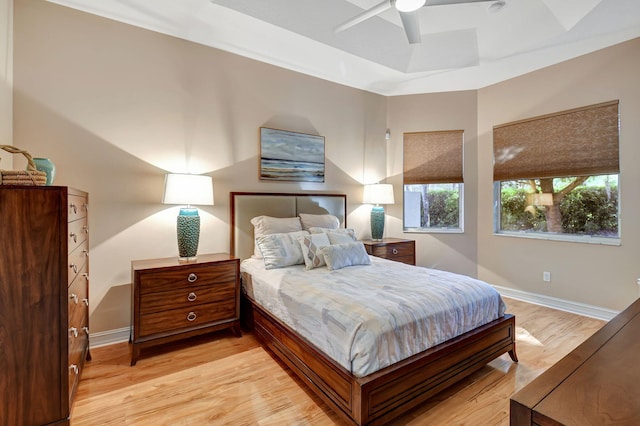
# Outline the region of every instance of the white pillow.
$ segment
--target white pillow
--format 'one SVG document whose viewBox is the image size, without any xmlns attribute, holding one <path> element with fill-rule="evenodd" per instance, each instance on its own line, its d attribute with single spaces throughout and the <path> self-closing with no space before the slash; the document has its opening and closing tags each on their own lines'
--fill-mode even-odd
<svg viewBox="0 0 640 426">
<path fill-rule="evenodd" d="M 261 236 L 256 239 L 256 244 L 260 250 L 261 255 L 264 259 L 266 269 L 272 269 L 304 263 L 301 246 L 297 239 L 305 235 L 309 235 L 307 231 L 297 231 L 297 232 L 270 234 Z"/>
<path fill-rule="evenodd" d="M 352 243 L 331 245 L 320 248 L 321 251 L 324 256 L 327 267 L 330 270 L 334 270 L 356 265 L 369 265 L 371 260 L 365 249 L 364 245 L 361 241 L 351 242 Z"/>
<path fill-rule="evenodd" d="M 250 222 L 254 227 L 254 241 L 258 238 L 264 235 L 279 233 L 286 233 L 300 231 L 303 229 L 299 217 L 279 218 L 267 216 L 263 216 L 253 217 Z M 257 244 L 254 244 L 254 258 L 261 258 L 262 256 Z"/>
<path fill-rule="evenodd" d="M 350 243 L 356 241 L 355 232 L 336 232 L 330 231 L 326 233 L 328 237 L 331 244 L 343 244 Z M 352 229 L 348 231 L 353 231 Z"/>
<path fill-rule="evenodd" d="M 305 265 L 305 269 L 309 270 L 326 265 L 324 257 L 320 249 L 331 244 L 327 235 L 328 234 L 310 234 L 312 235 L 299 236 L 299 241 L 302 251 Z"/>
<path fill-rule="evenodd" d="M 332 229 L 337 229 L 340 225 L 340 221 L 336 216 L 328 214 L 310 214 L 300 213 L 299 216 L 304 230 L 308 230 L 309 228 L 316 227 Z"/>
<path fill-rule="evenodd" d="M 349 242 L 356 241 L 357 239 L 356 235 L 354 230 L 350 228 L 330 229 L 318 227 L 312 227 L 307 230 L 312 234 L 317 234 L 321 233 L 330 234 L 334 233 L 341 234 L 350 238 L 348 239 L 350 240 L 344 239 L 343 242 Z M 335 237 L 337 242 L 338 237 Z M 335 244 L 333 241 L 330 243 Z M 331 236 L 330 239 L 331 241 Z"/>
</svg>

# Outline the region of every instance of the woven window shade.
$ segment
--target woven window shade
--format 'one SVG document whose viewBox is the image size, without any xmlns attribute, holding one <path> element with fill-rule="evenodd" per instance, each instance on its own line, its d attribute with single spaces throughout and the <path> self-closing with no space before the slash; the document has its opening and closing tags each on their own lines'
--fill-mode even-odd
<svg viewBox="0 0 640 426">
<path fill-rule="evenodd" d="M 619 137 L 618 100 L 496 126 L 493 130 L 494 158 L 494 181 L 536 178 L 547 178 L 567 176 L 580 176 L 619 173 Z"/>
<path fill-rule="evenodd" d="M 463 130 L 453 131 L 404 133 L 403 159 L 404 184 L 457 183 L 463 183 Z"/>
</svg>

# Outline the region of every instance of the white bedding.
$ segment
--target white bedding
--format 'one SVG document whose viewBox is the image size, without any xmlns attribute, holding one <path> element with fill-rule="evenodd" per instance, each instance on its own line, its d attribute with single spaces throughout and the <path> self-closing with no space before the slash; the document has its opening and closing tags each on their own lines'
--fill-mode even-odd
<svg viewBox="0 0 640 426">
<path fill-rule="evenodd" d="M 307 270 L 302 265 L 266 270 L 262 259 L 247 259 L 242 262 L 241 271 L 251 274 L 251 282 L 242 281 L 244 289 L 255 301 L 356 376 L 362 377 L 503 316 L 506 307 L 497 291 L 487 283 L 465 276 L 448 272 L 412 266 L 371 256 L 371 265 L 354 266 L 332 271 L 322 268 Z"/>
</svg>

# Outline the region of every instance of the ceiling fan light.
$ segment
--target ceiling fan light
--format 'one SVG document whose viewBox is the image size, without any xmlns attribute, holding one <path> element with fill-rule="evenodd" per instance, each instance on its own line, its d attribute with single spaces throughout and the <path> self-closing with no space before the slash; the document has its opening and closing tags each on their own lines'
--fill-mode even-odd
<svg viewBox="0 0 640 426">
<path fill-rule="evenodd" d="M 395 5 L 396 9 L 401 12 L 412 12 L 419 9 L 419 8 L 423 7 L 427 0 L 396 0 Z"/>
</svg>

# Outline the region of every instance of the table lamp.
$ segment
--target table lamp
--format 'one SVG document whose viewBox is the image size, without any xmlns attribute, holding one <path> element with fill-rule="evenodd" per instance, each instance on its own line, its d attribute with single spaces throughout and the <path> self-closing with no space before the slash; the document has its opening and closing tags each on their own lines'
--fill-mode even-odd
<svg viewBox="0 0 640 426">
<path fill-rule="evenodd" d="M 381 204 L 394 204 L 393 185 L 389 184 L 369 184 L 364 186 L 363 203 L 368 204 L 375 204 L 371 211 L 371 235 L 373 240 L 381 240 L 384 232 L 385 216 L 384 208 Z"/>
<path fill-rule="evenodd" d="M 166 174 L 163 198 L 163 204 L 171 204 L 186 205 L 186 207 L 182 207 L 177 218 L 177 239 L 179 256 L 180 260 L 192 260 L 196 258 L 199 240 L 200 226 L 200 219 L 197 208 L 192 205 L 214 205 L 213 188 L 212 178 L 210 176 L 189 174 Z"/>
</svg>

